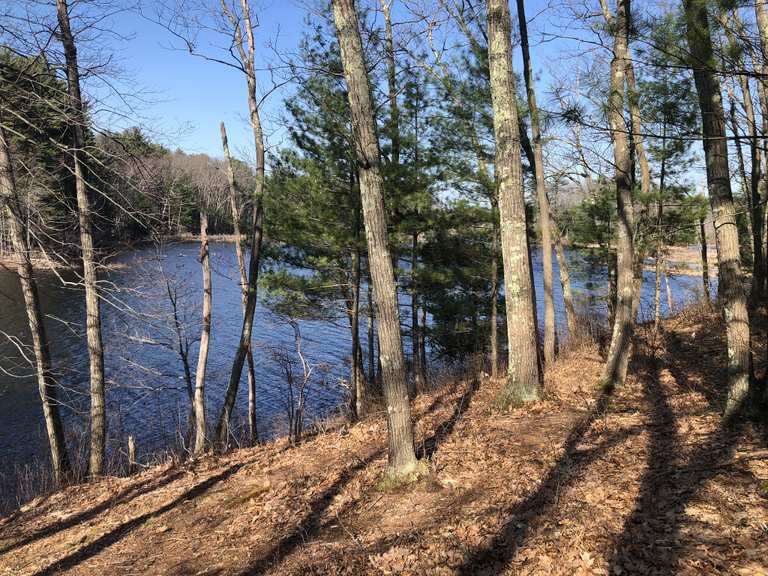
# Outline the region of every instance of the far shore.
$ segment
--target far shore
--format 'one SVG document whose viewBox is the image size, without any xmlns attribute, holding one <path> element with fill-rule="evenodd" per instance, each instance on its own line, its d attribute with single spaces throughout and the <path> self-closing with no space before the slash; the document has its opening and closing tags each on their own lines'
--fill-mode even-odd
<svg viewBox="0 0 768 576">
<path fill-rule="evenodd" d="M 666 261 L 668 274 L 683 276 L 698 276 L 702 275 L 700 248 L 696 246 L 672 246 L 667 248 Z M 102 266 L 109 269 L 117 269 L 121 266 L 113 261 L 115 257 L 129 250 L 148 247 L 155 242 L 150 240 L 118 243 L 108 248 L 102 260 Z M 63 270 L 77 267 L 53 259 L 39 252 L 35 252 L 32 256 L 32 262 L 35 270 Z M 200 242 L 200 234 L 183 233 L 179 235 L 169 236 L 161 239 L 159 244 L 167 246 L 175 243 L 190 242 Z M 708 253 L 709 273 L 710 277 L 718 277 L 716 247 L 708 245 Z M 210 234 L 207 239 L 212 242 L 234 243 L 236 238 L 235 234 Z M 0 268 L 15 269 L 15 263 L 12 254 L 0 255 Z M 570 243 L 566 247 L 574 249 L 593 250 L 600 249 L 599 245 Z M 644 265 L 644 270 L 655 272 L 655 261 L 649 257 Z"/>
</svg>

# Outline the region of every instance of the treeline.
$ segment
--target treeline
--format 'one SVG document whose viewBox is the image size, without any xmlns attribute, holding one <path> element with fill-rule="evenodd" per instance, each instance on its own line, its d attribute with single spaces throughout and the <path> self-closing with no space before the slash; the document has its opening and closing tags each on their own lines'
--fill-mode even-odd
<svg viewBox="0 0 768 576">
<path fill-rule="evenodd" d="M 750 369 L 750 311 L 764 303 L 766 287 L 766 142 L 768 114 L 764 69 L 768 48 L 768 17 L 762 0 L 747 6 L 714 6 L 702 0 L 630 10 L 630 1 L 562 4 L 547 14 L 558 22 L 537 32 L 594 49 L 562 55 L 569 65 L 550 71 L 546 91 L 536 77 L 540 45 L 532 45 L 524 0 L 517 0 L 514 18 L 506 0 L 491 0 L 475 5 L 443 0 L 420 6 L 382 0 L 380 5 L 355 5 L 352 0 L 335 0 L 312 15 L 298 50 L 271 71 L 286 87 L 282 104 L 283 146 L 267 149 L 262 115 L 265 97 L 276 97 L 263 74 L 256 16 L 248 0 L 161 6 L 152 18 L 194 56 L 238 70 L 248 102 L 252 163 L 233 159 L 222 122 L 222 160 L 167 149 L 136 128 L 120 131 L 100 129 L 99 102 L 84 93 L 81 75 L 103 73 L 78 59 L 78 40 L 99 25 L 100 4 L 78 3 L 80 29 L 73 33 L 67 0 L 56 0 L 55 6 L 8 12 L 0 53 L 0 168 L 4 220 L 24 295 L 55 476 L 64 481 L 70 470 L 57 401 L 57 383 L 35 280 L 32 254 L 68 262 L 77 254 L 82 264 L 90 374 L 90 476 L 104 474 L 106 421 L 100 301 L 106 288 L 99 282 L 101 256 L 114 244 L 199 234 L 203 281 L 202 320 L 197 358 L 180 346 L 190 406 L 191 452 L 228 448 L 232 439 L 231 421 L 244 370 L 247 378 L 249 442 L 257 442 L 253 327 L 257 296 L 292 322 L 340 316 L 350 329 L 349 415 L 364 418 L 371 393 L 383 395 L 389 426 L 389 475 L 402 478 L 418 470 L 408 401 L 429 380 L 429 359 L 483 356 L 493 376 L 507 379 L 497 404 L 502 408 L 541 398 L 544 371 L 579 324 L 566 249 L 573 243 L 598 246 L 597 257 L 608 270 L 609 340 L 602 385 L 610 390 L 626 380 L 645 265 L 652 261 L 656 275 L 655 322 L 660 322 L 661 282 L 670 245 L 701 245 L 702 298 L 710 299 L 705 221 L 713 223 L 719 263 L 717 306 L 723 311 L 730 362 L 726 418 L 761 404 L 764 386 Z M 212 301 L 209 234 L 234 235 L 242 294 L 242 325 L 220 413 L 212 421 L 206 414 L 205 393 Z M 537 318 L 531 249 L 541 245 L 543 318 Z M 554 297 L 556 282 L 563 295 L 567 330 L 557 328 Z M 201 29 L 217 37 L 208 47 L 195 41 Z M 512 70 L 516 49 L 522 54 L 523 70 Z M 707 179 L 707 195 L 695 187 L 697 177 Z M 368 329 L 366 351 L 360 333 Z"/>
</svg>

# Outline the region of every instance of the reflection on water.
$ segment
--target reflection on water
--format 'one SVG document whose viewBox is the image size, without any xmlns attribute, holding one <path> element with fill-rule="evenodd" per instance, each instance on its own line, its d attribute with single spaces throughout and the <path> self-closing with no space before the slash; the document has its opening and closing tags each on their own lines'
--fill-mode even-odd
<svg viewBox="0 0 768 576">
<path fill-rule="evenodd" d="M 192 340 L 190 354 L 193 371 L 198 351 L 194 338 L 199 332 L 201 274 L 194 242 L 169 246 L 160 255 L 153 249 L 138 249 L 117 258 L 115 269 L 102 280 L 108 291 L 103 306 L 106 377 L 110 435 L 113 451 L 118 440 L 132 433 L 144 455 L 175 442 L 188 406 L 182 366 L 177 352 L 166 279 L 178 300 L 178 313 Z M 53 273 L 40 273 L 38 281 L 54 362 L 65 391 L 63 400 L 69 430 L 84 429 L 87 421 L 88 364 L 81 323 L 84 317 L 84 302 L 78 287 L 64 285 Z M 0 347 L 0 468 L 7 470 L 13 465 L 47 457 L 41 411 L 36 385 L 19 351 L 3 336 Z M 213 242 L 210 249 L 213 272 L 213 330 L 207 377 L 207 407 L 210 420 L 218 415 L 242 324 L 241 297 L 233 245 Z M 294 334 L 287 322 L 259 305 L 254 330 L 259 432 L 264 438 L 283 431 L 285 423 L 285 381 L 273 352 L 281 347 L 293 354 Z M 309 393 L 307 411 L 310 417 L 321 417 L 340 405 L 345 394 L 341 379 L 347 378 L 350 335 L 345 316 L 332 321 L 302 321 L 303 350 L 322 376 Z M 604 316 L 605 268 L 592 264 L 577 252 L 570 252 L 575 296 L 580 307 Z M 8 271 L 0 269 L 0 331 L 27 342 L 26 318 L 16 278 Z M 670 280 L 676 303 L 697 297 L 701 283 L 700 278 L 679 276 Z M 654 273 L 646 272 L 640 314 L 653 313 Z M 564 326 L 564 310 L 559 282 L 554 283 L 557 323 Z M 246 405 L 245 369 L 237 401 L 237 418 L 242 419 Z M 542 291 L 541 259 L 537 253 L 533 260 L 537 295 Z M 361 332 L 363 351 L 367 351 L 364 323 Z M 64 280 L 76 281 L 72 272 L 63 273 Z M 542 302 L 539 297 L 539 319 L 543 318 Z M 403 313 L 404 323 L 411 316 Z"/>
</svg>

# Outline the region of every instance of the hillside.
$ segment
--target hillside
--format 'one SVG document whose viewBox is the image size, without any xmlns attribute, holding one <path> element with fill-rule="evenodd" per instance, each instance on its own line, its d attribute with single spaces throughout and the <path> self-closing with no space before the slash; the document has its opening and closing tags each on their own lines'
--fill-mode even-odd
<svg viewBox="0 0 768 576">
<path fill-rule="evenodd" d="M 500 382 L 468 377 L 419 396 L 414 405 L 419 451 L 430 462 L 429 474 L 414 484 L 385 492 L 376 486 L 386 461 L 384 417 L 381 412 L 356 425 L 325 430 L 294 449 L 282 442 L 174 467 L 154 468 L 129 478 L 109 478 L 90 486 L 74 487 L 34 502 L 0 522 L 0 575 L 89 574 L 177 574 L 194 575 L 293 574 L 768 574 L 768 455 L 762 430 L 744 421 L 724 429 L 718 416 L 724 379 L 720 323 L 710 315 L 688 312 L 667 322 L 663 335 L 641 332 L 627 385 L 610 397 L 596 389 L 602 361 L 593 345 L 567 352 L 547 374 L 548 400 L 502 414 L 490 407 Z"/>
</svg>

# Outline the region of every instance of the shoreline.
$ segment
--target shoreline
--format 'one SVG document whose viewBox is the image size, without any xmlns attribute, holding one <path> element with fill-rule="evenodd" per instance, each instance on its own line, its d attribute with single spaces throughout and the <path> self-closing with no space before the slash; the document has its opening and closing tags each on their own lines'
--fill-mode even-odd
<svg viewBox="0 0 768 576">
<path fill-rule="evenodd" d="M 192 233 L 184 233 L 163 238 L 158 242 L 150 240 L 117 243 L 105 248 L 99 267 L 111 270 L 120 269 L 120 265 L 113 260 L 123 253 L 132 250 L 145 248 L 153 244 L 159 247 L 188 242 L 200 242 L 200 236 Z M 673 246 L 668 248 L 667 259 L 667 273 L 671 275 L 693 277 L 702 275 L 700 254 L 697 247 L 689 246 Z M 39 251 L 32 254 L 32 264 L 35 271 L 46 270 L 78 270 L 80 265 L 65 264 L 45 256 Z M 710 278 L 717 278 L 718 274 L 716 250 L 714 246 L 709 246 L 708 252 L 709 274 Z M 12 254 L 0 255 L 0 268 L 15 272 L 15 262 Z M 213 234 L 208 236 L 208 240 L 212 242 L 233 243 L 237 240 L 233 234 Z M 601 249 L 596 245 L 572 243 L 564 246 L 569 249 L 591 251 Z M 644 271 L 655 272 L 655 263 L 653 257 L 648 257 L 643 266 Z M 541 244 L 535 244 L 539 249 Z"/>
</svg>

